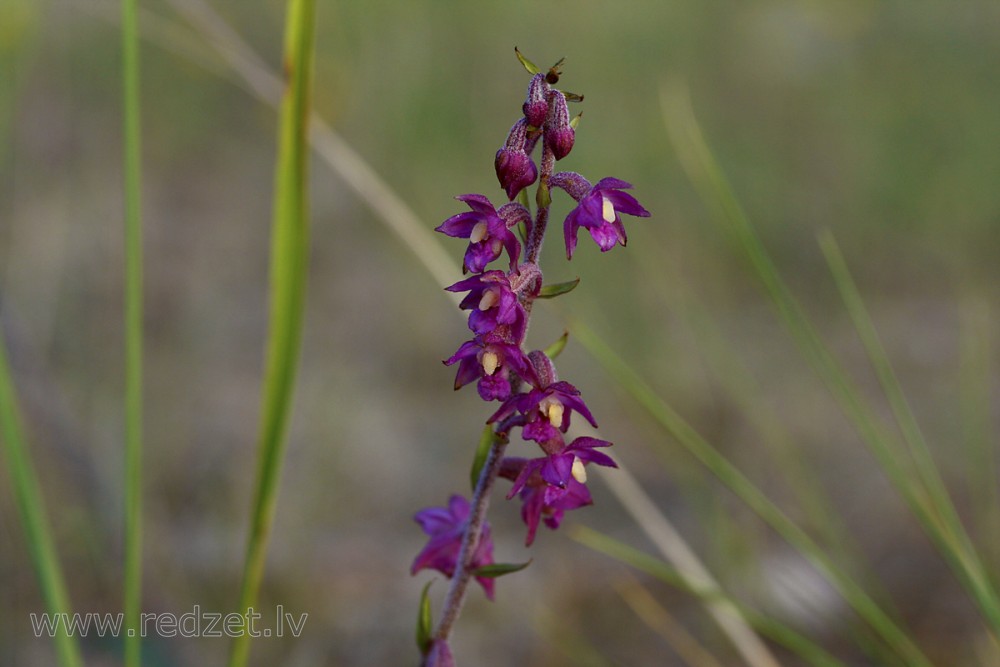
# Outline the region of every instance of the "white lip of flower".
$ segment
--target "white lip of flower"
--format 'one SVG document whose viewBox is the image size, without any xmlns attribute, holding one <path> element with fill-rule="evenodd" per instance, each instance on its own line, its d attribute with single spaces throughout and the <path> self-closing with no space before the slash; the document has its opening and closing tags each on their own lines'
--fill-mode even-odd
<svg viewBox="0 0 1000 667">
<path fill-rule="evenodd" d="M 610 223 L 614 223 L 616 214 L 612 201 L 607 196 L 602 195 L 602 216 L 605 222 Z"/>
<path fill-rule="evenodd" d="M 550 397 L 543 400 L 539 405 L 540 412 L 547 417 L 550 423 L 553 427 L 560 428 L 562 424 L 565 408 L 561 402 L 554 398 Z"/>
<path fill-rule="evenodd" d="M 500 299 L 495 289 L 486 289 L 483 293 L 480 301 L 478 305 L 478 310 L 485 311 L 494 306 L 498 303 Z"/>
<path fill-rule="evenodd" d="M 477 243 L 483 241 L 488 235 L 488 227 L 486 221 L 480 221 L 472 228 L 470 235 L 470 243 Z"/>
<path fill-rule="evenodd" d="M 491 351 L 487 351 L 482 354 L 481 361 L 484 371 L 487 376 L 492 376 L 500 365 L 500 360 L 497 354 Z"/>
<path fill-rule="evenodd" d="M 583 461 L 578 457 L 574 456 L 574 460 L 572 465 L 571 474 L 575 480 L 582 484 L 586 483 L 587 479 L 587 475 Z"/>
</svg>

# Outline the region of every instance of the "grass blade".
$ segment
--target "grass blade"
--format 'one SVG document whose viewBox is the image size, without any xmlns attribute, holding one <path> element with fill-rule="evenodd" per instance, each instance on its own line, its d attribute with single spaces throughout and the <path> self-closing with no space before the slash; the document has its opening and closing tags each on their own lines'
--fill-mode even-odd
<svg viewBox="0 0 1000 667">
<path fill-rule="evenodd" d="M 125 633 L 124 637 L 125 667 L 138 667 L 141 663 L 141 635 L 139 631 L 141 608 L 142 582 L 142 428 L 143 406 L 142 376 L 143 316 L 143 262 L 141 204 L 141 177 L 139 71 L 139 41 L 135 0 L 122 0 L 121 11 L 122 22 L 124 154 L 125 246 L 125 384 L 124 577 L 123 605 Z"/>
<path fill-rule="evenodd" d="M 820 245 L 840 293 L 864 346 L 912 456 L 919 474 L 928 492 L 929 511 L 940 517 L 942 524 L 942 550 L 962 582 L 979 605 L 995 635 L 1000 631 L 1000 602 L 972 542 L 964 528 L 939 474 L 921 430 L 904 395 L 858 290 L 851 277 L 845 260 L 832 234 L 827 231 L 820 235 Z"/>
<path fill-rule="evenodd" d="M 0 338 L 0 434 L 15 501 L 19 513 L 31 560 L 35 569 L 47 613 L 53 618 L 71 611 L 64 578 L 58 560 L 46 513 L 39 482 L 28 454 L 22 427 L 15 389 L 10 374 L 5 343 Z M 59 663 L 63 667 L 82 667 L 83 661 L 76 638 L 68 635 L 64 628 L 53 638 Z"/>
<path fill-rule="evenodd" d="M 663 89 L 662 100 L 668 132 L 685 169 L 706 203 L 718 212 L 725 231 L 748 258 L 774 304 L 782 321 L 795 340 L 804 356 L 823 381 L 876 459 L 881 468 L 937 548 L 979 605 L 996 640 L 1000 621 L 1000 603 L 945 492 L 917 428 L 903 401 L 894 410 L 909 448 L 904 448 L 888 430 L 829 351 L 785 283 L 703 138 L 686 93 L 680 90 Z M 880 381 L 893 384 L 887 375 Z"/>
<path fill-rule="evenodd" d="M 639 619 L 664 640 L 687 667 L 722 667 L 722 665 L 706 647 L 688 632 L 686 628 L 631 574 L 625 582 L 617 582 L 614 588 Z"/>
<path fill-rule="evenodd" d="M 267 544 L 273 522 L 301 344 L 308 259 L 308 129 L 310 113 L 310 91 L 313 54 L 315 0 L 289 0 L 286 11 L 284 62 L 287 79 L 279 120 L 278 158 L 275 179 L 275 198 L 271 245 L 269 336 L 262 401 L 255 493 L 238 612 L 244 614 L 256 604 L 266 560 Z M 244 632 L 234 638 L 229 659 L 229 667 L 240 667 L 246 664 L 249 654 L 249 634 Z"/>
<path fill-rule="evenodd" d="M 707 604 L 723 600 L 739 610 L 740 614 L 749 621 L 754 629 L 797 654 L 811 664 L 820 667 L 845 667 L 842 663 L 808 638 L 791 629 L 786 625 L 751 609 L 731 598 L 717 588 L 710 589 L 692 587 L 688 579 L 668 564 L 609 536 L 578 525 L 570 536 L 592 549 L 646 573 L 669 585 L 694 595 Z"/>
<path fill-rule="evenodd" d="M 616 470 L 607 470 L 600 468 L 595 471 L 657 548 L 670 563 L 687 588 L 704 592 L 702 599 L 709 614 L 748 665 L 755 667 L 774 666 L 778 664 L 764 642 L 756 634 L 735 606 L 730 603 L 721 592 L 719 584 L 667 518 L 658 509 L 620 459 Z"/>
<path fill-rule="evenodd" d="M 991 431 L 991 413 L 992 397 L 991 376 L 994 360 L 991 343 L 994 330 L 991 319 L 991 308 L 984 298 L 966 294 L 960 301 L 960 387 L 963 436 L 967 453 L 968 468 L 966 474 L 969 481 L 969 499 L 975 521 L 978 540 L 987 563 L 993 563 L 993 577 L 1000 576 L 997 566 L 1000 560 L 1000 482 L 997 478 L 997 455 Z"/>
<path fill-rule="evenodd" d="M 836 564 L 818 544 L 747 478 L 651 389 L 647 383 L 632 369 L 593 331 L 578 322 L 571 327 L 572 332 L 607 371 L 657 422 L 805 558 L 821 573 L 849 604 L 884 640 L 895 651 L 914 665 L 925 667 L 931 664 L 909 637 L 853 579 Z"/>
</svg>

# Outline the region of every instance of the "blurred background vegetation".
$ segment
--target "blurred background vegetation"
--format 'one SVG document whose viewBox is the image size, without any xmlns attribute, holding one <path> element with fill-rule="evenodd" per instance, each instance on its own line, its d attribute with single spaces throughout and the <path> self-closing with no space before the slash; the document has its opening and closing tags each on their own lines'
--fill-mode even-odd
<svg viewBox="0 0 1000 667">
<path fill-rule="evenodd" d="M 562 87 L 586 96 L 576 147 L 563 165 L 594 180 L 611 175 L 630 181 L 653 218 L 628 221 L 630 246 L 602 256 L 588 241 L 566 265 L 556 227 L 541 265 L 549 280 L 583 279 L 574 293 L 538 308 L 529 343 L 547 346 L 574 316 L 602 334 L 681 413 L 797 520 L 804 516 L 771 453 L 779 440 L 807 461 L 913 638 L 941 665 L 975 664 L 989 654 L 979 616 L 782 328 L 747 264 L 690 185 L 668 139 L 659 96 L 663 85 L 685 83 L 707 139 L 781 270 L 826 340 L 881 409 L 879 393 L 815 240 L 819 230 L 831 229 L 841 245 L 953 495 L 994 574 L 998 571 L 997 519 L 982 503 L 997 479 L 981 453 L 995 446 L 1000 235 L 1000 6 L 992 2 L 660 2 L 649 0 L 475 3 L 441 0 L 319 3 L 315 108 L 431 228 L 462 208 L 452 196 L 476 191 L 500 200 L 491 160 L 519 112 L 528 78 L 513 56 L 513 45 L 541 65 L 567 57 Z M 452 393 L 453 372 L 440 364 L 467 336 L 463 321 L 412 253 L 324 163 L 313 164 L 313 243 L 302 372 L 262 602 L 309 616 L 303 637 L 256 641 L 253 664 L 414 665 L 413 628 L 422 577 L 410 578 L 408 568 L 424 539 L 411 514 L 467 488 L 468 467 L 486 410 L 472 390 Z M 276 116 L 247 92 L 175 2 L 143 2 L 143 133 L 147 317 L 145 611 L 229 611 L 236 603 L 250 497 L 266 315 L 266 281 Z M 75 611 L 120 611 L 122 418 L 122 177 L 117 4 L 100 1 L 1 0 L 0 19 L 0 316 Z M 655 426 L 572 339 L 559 364 L 562 377 L 579 387 L 614 448 L 729 591 L 813 636 L 849 664 L 880 664 L 851 640 L 852 615 L 802 560 Z M 546 529 L 526 551 L 517 507 L 497 499 L 492 513 L 498 561 L 536 560 L 526 572 L 501 581 L 494 605 L 474 591 L 455 633 L 458 661 L 472 665 L 682 664 L 668 642 L 633 613 L 620 592 L 634 583 L 625 566 Z M 51 645 L 32 637 L 27 615 L 41 606 L 7 481 L 0 498 L 0 664 L 50 664 Z M 277 70 L 283 3 L 213 3 L 215 10 Z M 640 578 L 681 625 L 726 665 L 740 662 L 693 598 Z M 229 647 L 220 639 L 149 639 L 148 665 L 219 664 Z M 640 529 L 596 480 L 595 505 L 570 517 L 649 550 Z M 117 664 L 120 645 L 91 638 L 84 645 L 90 665 Z M 463 244 L 444 240 L 459 279 Z M 570 208 L 557 199 L 556 220 Z"/>
</svg>

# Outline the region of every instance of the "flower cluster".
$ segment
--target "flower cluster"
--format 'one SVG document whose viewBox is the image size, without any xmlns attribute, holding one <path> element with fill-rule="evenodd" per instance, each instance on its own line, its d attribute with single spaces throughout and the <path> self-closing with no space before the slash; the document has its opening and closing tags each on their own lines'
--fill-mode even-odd
<svg viewBox="0 0 1000 667">
<path fill-rule="evenodd" d="M 452 237 L 468 239 L 462 273 L 473 274 L 445 289 L 464 294 L 459 308 L 469 311 L 468 326 L 472 334 L 444 364 L 457 367 L 455 389 L 475 382 L 480 398 L 500 404 L 486 422 L 492 429 L 489 457 L 480 469 L 471 505 L 461 496 L 452 496 L 447 508 L 424 509 L 414 517 L 431 539 L 413 563 L 412 572 L 425 568 L 439 570 L 464 592 L 464 582 L 474 575 L 492 600 L 493 579 L 481 575 L 494 566 L 489 525 L 481 515 L 476 523 L 472 516 L 485 512 L 484 498 L 497 476 L 514 482 L 506 498 L 518 497 L 522 501 L 521 515 L 527 527 L 526 545 L 533 543 L 540 522 L 555 530 L 566 512 L 592 503 L 585 468 L 590 464 L 615 467 L 613 460 L 600 450 L 612 444 L 592 437 L 578 437 L 568 442 L 566 437 L 574 412 L 596 428 L 596 421 L 575 386 L 558 378 L 551 355 L 539 350 L 526 351 L 526 336 L 533 302 L 543 295 L 543 276 L 537 262 L 549 217 L 552 189 L 562 190 L 577 203 L 562 223 L 567 257 L 574 255 L 579 228 L 585 228 L 603 252 L 627 241 L 620 214 L 643 217 L 650 215 L 626 190 L 632 185 L 609 177 L 592 184 L 578 173 L 554 171 L 554 164 L 572 152 L 578 118 L 570 118 L 568 103 L 583 98 L 555 89 L 561 62 L 544 74 L 517 54 L 532 75 L 520 118 L 515 122 L 494 161 L 497 178 L 509 201 L 497 208 L 485 195 L 469 194 L 456 197 L 470 209 L 448 218 L 435 230 Z M 524 441 L 537 445 L 540 454 L 533 458 L 503 456 L 510 434 L 518 428 Z M 449 652 L 446 641 L 449 627 L 443 628 L 422 647 L 426 664 L 451 664 L 431 657 Z M 535 215 L 529 210 L 527 199 L 519 194 L 537 181 Z M 501 269 L 487 267 L 507 253 Z M 482 528 L 478 535 L 466 535 L 474 525 Z M 539 164 L 531 155 L 540 148 Z"/>
</svg>

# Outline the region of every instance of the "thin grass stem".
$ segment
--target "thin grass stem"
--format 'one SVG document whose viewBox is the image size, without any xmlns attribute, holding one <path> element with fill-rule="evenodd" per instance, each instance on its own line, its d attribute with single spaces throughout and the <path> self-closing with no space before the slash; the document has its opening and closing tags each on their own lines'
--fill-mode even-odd
<svg viewBox="0 0 1000 667">
<path fill-rule="evenodd" d="M 985 299 L 965 293 L 960 301 L 960 363 L 959 376 L 963 438 L 967 454 L 968 497 L 973 514 L 977 536 L 987 563 L 993 563 L 993 577 L 1000 576 L 1000 503 L 1000 481 L 997 477 L 997 455 L 991 431 L 992 377 L 994 358 L 991 345 L 994 332 L 991 320 L 991 308 Z"/>
<path fill-rule="evenodd" d="M 906 441 L 920 477 L 928 491 L 929 509 L 942 519 L 944 533 L 940 538 L 946 557 L 952 564 L 959 578 L 975 599 L 996 636 L 1000 630 L 1000 601 L 970 538 L 964 528 L 939 474 L 925 439 L 893 370 L 887 355 L 850 273 L 845 260 L 832 234 L 827 230 L 820 235 L 820 245 L 840 293 L 889 403 L 894 416 Z"/>
<path fill-rule="evenodd" d="M 718 659 L 681 624 L 635 577 L 630 575 L 625 582 L 615 583 L 615 589 L 637 617 L 666 642 L 683 663 L 691 667 L 723 667 Z"/>
<path fill-rule="evenodd" d="M 143 407 L 142 368 L 143 346 L 143 250 L 142 246 L 139 51 L 139 40 L 135 0 L 122 0 L 121 11 L 124 154 L 125 242 L 125 400 L 124 408 L 125 430 L 124 501 L 124 586 L 123 594 L 125 667 L 138 667 L 141 663 L 141 635 L 139 631 L 142 593 L 142 545 L 143 533 L 142 490 L 142 429 Z"/>
<path fill-rule="evenodd" d="M 64 577 L 58 559 L 38 478 L 28 453 L 22 427 L 16 392 L 10 373 L 5 342 L 0 337 L 0 436 L 16 505 L 18 510 L 29 553 L 39 584 L 46 611 L 53 620 L 61 614 L 69 614 L 71 610 Z M 83 661 L 76 637 L 68 634 L 64 626 L 59 628 L 53 639 L 60 667 L 82 667 Z"/>
<path fill-rule="evenodd" d="M 779 664 L 766 645 L 743 617 L 738 608 L 729 602 L 721 592 L 721 588 L 716 580 L 668 519 L 655 505 L 623 463 L 619 461 L 619 469 L 609 470 L 599 468 L 595 471 L 657 548 L 672 565 L 687 587 L 701 591 L 719 593 L 701 597 L 706 610 L 745 662 L 753 667 L 775 667 Z"/>
<path fill-rule="evenodd" d="M 684 591 L 702 600 L 706 605 L 723 601 L 737 609 L 755 630 L 795 653 L 811 664 L 820 667 L 845 667 L 843 663 L 810 639 L 797 632 L 778 620 L 766 616 L 733 599 L 717 588 L 705 588 L 692 586 L 688 578 L 665 562 L 598 531 L 577 525 L 569 536 L 586 546 L 648 574 L 669 585 Z"/>
<path fill-rule="evenodd" d="M 238 611 L 246 619 L 250 609 L 256 606 L 266 560 L 267 546 L 274 518 L 301 345 L 308 260 L 308 128 L 311 109 L 310 93 L 315 25 L 315 0 L 289 0 L 286 11 L 284 64 L 287 80 L 280 113 L 271 248 L 269 333 L 262 401 L 255 490 Z M 234 637 L 229 660 L 230 667 L 241 667 L 247 663 L 250 646 L 248 633 L 243 632 Z"/>
<path fill-rule="evenodd" d="M 745 253 L 773 302 L 782 321 L 798 345 L 803 355 L 823 381 L 876 459 L 879 465 L 933 543 L 978 603 L 995 636 L 1000 603 L 965 532 L 928 456 L 906 421 L 905 408 L 897 415 L 908 447 L 903 447 L 882 422 L 826 346 L 785 283 L 702 136 L 686 93 L 682 90 L 665 88 L 661 96 L 668 131 L 683 166 L 705 202 L 718 212 L 724 229 L 735 245 Z"/>
</svg>

